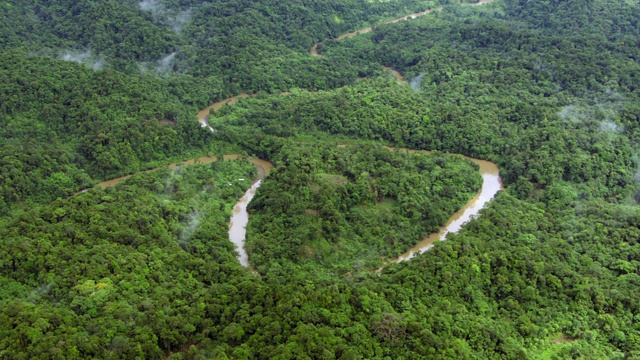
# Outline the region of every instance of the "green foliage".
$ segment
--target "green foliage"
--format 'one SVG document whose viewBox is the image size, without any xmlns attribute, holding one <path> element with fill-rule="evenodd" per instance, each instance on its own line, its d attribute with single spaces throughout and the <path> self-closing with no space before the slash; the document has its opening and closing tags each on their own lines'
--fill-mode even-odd
<svg viewBox="0 0 640 360">
<path fill-rule="evenodd" d="M 623 189 L 633 181 L 632 145 L 637 141 L 639 130 L 636 113 L 635 75 L 640 69 L 632 59 L 640 54 L 622 43 L 610 44 L 596 35 L 579 34 L 569 38 L 558 35 L 545 35 L 511 21 L 471 16 L 461 20 L 454 11 L 435 17 L 426 17 L 377 28 L 373 33 L 329 44 L 326 55 L 363 57 L 401 70 L 409 79 L 416 94 L 430 111 L 430 122 L 411 132 L 421 131 L 420 143 L 406 142 L 408 146 L 446 151 L 491 159 L 500 165 L 507 185 L 523 178 L 536 185 L 544 187 L 558 180 L 582 183 L 596 196 L 617 196 L 620 200 L 629 194 Z"/>
<path fill-rule="evenodd" d="M 479 7 L 455 6 L 462 1 L 224 1 L 163 0 L 146 2 L 154 9 L 142 9 L 139 1 L 0 1 L 0 242 L 0 358 L 327 358 L 349 359 L 482 358 L 636 358 L 640 356 L 637 291 L 640 260 L 636 154 L 640 132 L 637 4 L 630 1 L 500 1 Z M 142 173 L 111 189 L 94 188 L 72 197 L 67 196 L 102 179 L 134 172 L 207 151 L 218 153 L 229 147 L 272 160 L 277 168 L 265 179 L 252 204 L 247 246 L 258 275 L 240 266 L 227 235 L 229 213 L 250 183 L 233 180 L 256 177 L 252 166 L 242 161 Z M 498 163 L 507 188 L 459 232 L 412 261 L 387 265 L 379 276 L 372 270 L 438 226 L 478 188 L 478 175 L 467 160 L 443 152 L 479 157 Z M 404 22 L 375 27 L 373 32 L 340 41 L 329 41 L 339 34 L 404 13 L 435 7 L 446 3 L 444 11 Z M 196 108 L 243 91 L 257 95 L 211 114 L 215 133 L 200 129 L 193 115 Z M 407 155 L 364 142 L 435 151 L 432 155 Z M 380 64 L 400 70 L 411 84 L 393 82 Z M 322 59 L 308 55 L 308 48 L 319 40 Z M 55 60 L 67 53 L 85 65 Z M 291 95 L 266 96 L 289 90 Z"/>
<path fill-rule="evenodd" d="M 0 105 L 0 161 L 4 164 L 0 169 L 3 212 L 13 204 L 31 200 L 46 202 L 90 186 L 92 179 L 103 179 L 134 172 L 150 164 L 161 162 L 193 152 L 196 147 L 203 148 L 210 134 L 200 129 L 188 107 L 183 105 L 159 83 L 136 77 L 128 77 L 113 71 L 94 72 L 81 66 L 45 58 L 26 57 L 15 53 L 0 54 L 0 97 L 4 99 Z"/>
<path fill-rule="evenodd" d="M 4 274 L 0 318 L 0 352 L 41 356 L 54 348 L 61 354 L 76 354 L 77 358 L 95 357 L 159 357 L 168 350 L 176 350 L 202 328 L 201 321 L 206 317 L 207 307 L 216 304 L 208 293 L 228 280 L 243 278 L 245 273 L 236 260 L 233 245 L 228 242 L 226 228 L 232 206 L 250 184 L 236 179 L 256 176 L 255 168 L 246 162 L 229 161 L 169 170 L 165 169 L 136 176 L 112 189 L 95 188 L 66 200 L 58 200 L 44 208 L 27 212 L 15 218 L 2 232 L 0 271 Z M 59 344 L 60 335 L 67 339 Z"/>
<path fill-rule="evenodd" d="M 388 150 L 378 146 L 360 146 L 338 147 L 334 145 L 302 144 L 285 145 L 274 158 L 276 168 L 262 186 L 258 195 L 251 204 L 252 221 L 248 230 L 247 247 L 252 262 L 260 272 L 265 272 L 275 263 L 274 259 L 301 264 L 314 263 L 308 267 L 312 274 L 320 271 L 317 265 L 342 275 L 350 271 L 371 272 L 381 265 L 381 257 L 393 258 L 419 241 L 421 237 L 435 231 L 479 190 L 482 181 L 476 165 L 459 157 L 441 155 L 410 154 Z"/>
</svg>

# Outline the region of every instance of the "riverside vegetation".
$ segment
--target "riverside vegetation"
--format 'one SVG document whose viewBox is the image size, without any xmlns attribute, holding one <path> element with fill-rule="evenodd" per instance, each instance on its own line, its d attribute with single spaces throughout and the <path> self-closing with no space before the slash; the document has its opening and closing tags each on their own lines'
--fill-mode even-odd
<svg viewBox="0 0 640 360">
<path fill-rule="evenodd" d="M 578 0 L 573 2 L 502 0 L 476 7 L 456 2 L 304 2 L 89 1 L 73 0 L 24 2 L 0 0 L 1 26 L 0 87 L 0 358 L 231 358 L 235 359 L 502 358 L 634 358 L 640 356 L 639 300 L 640 222 L 638 171 L 640 52 L 637 41 L 640 7 L 631 1 Z M 412 260 L 376 269 L 440 225 L 478 190 L 481 180 L 474 164 L 453 153 L 489 160 L 499 165 L 506 188 L 462 230 Z M 251 184 L 258 174 L 246 158 L 149 172 L 143 170 L 207 154 L 218 156 L 235 152 L 270 160 L 275 166 L 251 202 L 246 248 L 257 275 L 239 264 L 226 226 L 234 203 Z M 375 27 L 368 33 L 332 42 L 338 35 L 405 14 L 444 5 L 443 10 L 410 20 Z M 207 104 L 241 93 L 256 94 L 213 112 L 208 121 L 214 132 L 201 128 L 194 114 Z M 75 192 L 109 178 L 138 173 L 110 189 L 95 187 L 73 196 Z M 435 151 L 430 154 L 407 154 L 381 146 Z M 398 69 L 409 82 L 400 84 L 383 67 Z M 319 58 L 307 52 L 318 41 Z"/>
</svg>

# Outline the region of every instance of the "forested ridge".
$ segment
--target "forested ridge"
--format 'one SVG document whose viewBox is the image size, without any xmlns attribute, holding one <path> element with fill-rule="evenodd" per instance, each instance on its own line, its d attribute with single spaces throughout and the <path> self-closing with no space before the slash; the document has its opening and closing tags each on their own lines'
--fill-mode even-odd
<svg viewBox="0 0 640 360">
<path fill-rule="evenodd" d="M 342 359 L 489 358 L 512 359 L 632 359 L 640 356 L 639 303 L 635 294 L 640 283 L 640 191 L 638 184 L 640 57 L 638 44 L 639 4 L 620 0 L 531 1 L 501 0 L 475 7 L 459 1 L 322 1 L 312 2 L 145 0 L 104 1 L 68 0 L 22 2 L 0 0 L 0 284 L 0 358 Z M 397 264 L 388 262 L 442 224 L 481 187 L 477 167 L 461 154 L 498 163 L 505 187 L 475 219 L 424 254 Z M 246 247 L 252 268 L 242 268 L 226 232 L 232 208 L 258 175 L 247 155 L 268 159 L 275 165 L 251 203 Z M 212 112 L 208 121 L 213 131 L 201 128 L 195 116 L 199 107 L 243 92 L 254 95 Z M 337 35 L 402 15 L 440 6 L 444 9 L 418 18 L 373 27 L 371 32 L 335 41 Z M 162 166 L 207 154 L 216 155 L 242 153 L 239 159 L 167 169 Z M 126 174 L 137 174 L 111 188 L 91 187 L 98 182 Z M 408 83 L 398 83 L 382 66 L 400 70 Z M 309 48 L 316 42 L 322 58 L 309 55 Z M 399 148 L 432 151 L 408 153 Z"/>
</svg>

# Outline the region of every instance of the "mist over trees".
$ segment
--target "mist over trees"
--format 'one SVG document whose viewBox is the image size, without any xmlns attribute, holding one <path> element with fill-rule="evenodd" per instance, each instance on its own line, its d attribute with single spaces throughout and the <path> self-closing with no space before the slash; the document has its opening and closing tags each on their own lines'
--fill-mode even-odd
<svg viewBox="0 0 640 360">
<path fill-rule="evenodd" d="M 0 8 L 0 357 L 10 358 L 332 359 L 497 358 L 507 359 L 634 358 L 640 356 L 637 289 L 640 282 L 639 97 L 638 5 L 628 1 L 541 2 L 501 0 L 475 7 L 460 1 L 326 1 L 306 2 L 153 0 L 97 1 L 80 0 L 34 1 L 2 0 Z M 505 188 L 463 229 L 412 260 L 396 264 L 386 263 L 440 226 L 476 193 L 481 184 L 477 167 L 460 154 L 497 163 Z M 241 267 L 227 233 L 233 206 L 258 175 L 246 156 L 263 158 L 275 164 L 249 206 L 250 218 L 245 246 L 253 270 Z M 208 122 L 215 132 L 201 128 L 195 114 L 210 103 L 242 93 L 253 95 L 211 112 Z M 241 159 L 166 169 L 167 164 L 209 155 L 234 154 Z M 376 25 L 397 16 L 442 6 L 442 11 L 392 24 Z M 127 174 L 136 174 L 112 188 L 93 187 L 99 182 Z M 374 31 L 341 40 L 330 40 L 370 24 Z M 409 83 L 399 83 L 384 67 L 400 70 Z M 410 154 L 390 148 L 429 150 L 431 154 Z M 316 42 L 322 58 L 309 55 L 309 48 Z"/>
</svg>

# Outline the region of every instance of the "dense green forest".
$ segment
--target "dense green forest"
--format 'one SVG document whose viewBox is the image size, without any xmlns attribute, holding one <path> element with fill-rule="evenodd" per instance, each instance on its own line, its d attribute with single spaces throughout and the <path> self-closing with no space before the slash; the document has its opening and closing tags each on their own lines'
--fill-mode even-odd
<svg viewBox="0 0 640 360">
<path fill-rule="evenodd" d="M 491 358 L 508 359 L 632 359 L 640 357 L 640 304 L 634 294 L 640 284 L 640 158 L 640 48 L 640 5 L 626 0 L 523 1 L 500 0 L 474 7 L 466 1 L 298 1 L 86 0 L 24 1 L 2 0 L 0 8 L 0 358 L 343 359 Z M 476 166 L 460 154 L 498 163 L 505 188 L 464 228 L 408 262 L 385 263 L 440 226 L 478 190 L 481 180 Z M 258 174 L 245 155 L 266 159 L 275 164 L 251 203 L 246 248 L 252 268 L 242 268 L 226 232 L 232 208 L 249 186 Z M 206 154 L 233 153 L 243 154 L 239 160 L 147 172 L 141 171 Z M 208 104 L 243 92 L 254 95 L 212 112 L 209 122 L 214 132 L 201 128 L 194 114 Z M 402 15 L 441 6 L 442 10 L 410 20 L 375 26 L 372 32 L 334 41 L 338 35 Z M 100 181 L 137 172 L 114 188 L 92 187 Z M 408 81 L 400 84 L 383 67 L 398 69 Z M 433 151 L 410 154 L 393 147 Z M 316 42 L 322 58 L 308 54 Z"/>
<path fill-rule="evenodd" d="M 452 213 L 468 201 L 479 189 L 482 180 L 475 164 L 461 158 L 442 155 L 408 154 L 370 146 L 337 147 L 331 144 L 321 146 L 317 143 L 283 147 L 274 158 L 277 168 L 260 189 L 260 194 L 250 203 L 252 215 L 246 247 L 253 265 L 263 274 L 273 264 L 269 259 L 280 258 L 279 267 L 290 267 L 284 261 L 299 264 L 317 276 L 318 264 L 330 271 L 341 275 L 361 266 L 369 272 L 379 267 L 383 256 L 393 258 L 445 223 Z M 294 271 L 301 273 L 302 269 L 293 266 Z M 306 261 L 315 264 L 305 267 Z"/>
<path fill-rule="evenodd" d="M 224 89 L 235 93 L 263 91 L 275 92 L 287 90 L 292 86 L 320 89 L 342 86 L 354 80 L 359 71 L 348 62 L 311 58 L 305 52 L 316 41 L 335 37 L 344 32 L 402 14 L 428 9 L 440 5 L 436 0 L 369 1 L 355 0 L 337 2 L 325 0 L 310 2 L 296 1 L 284 3 L 240 0 L 234 1 L 144 0 L 103 1 L 81 0 L 36 1 L 26 7 L 20 0 L 5 0 L 0 3 L 0 45 L 6 49 L 20 49 L 27 52 L 82 62 L 94 68 L 112 68 L 133 72 L 143 69 L 147 72 L 163 74 L 195 81 L 224 82 Z"/>
<path fill-rule="evenodd" d="M 93 179 L 103 179 L 137 171 L 153 164 L 207 149 L 209 134 L 198 129 L 190 107 L 185 105 L 160 82 L 137 76 L 130 76 L 111 70 L 95 72 L 80 65 L 46 58 L 26 58 L 20 54 L 6 53 L 0 56 L 0 96 L 3 100 L 0 106 L 0 137 L 3 141 L 0 145 L 2 208 L 3 214 L 15 203 L 33 199 L 46 202 L 92 185 Z"/>
</svg>

